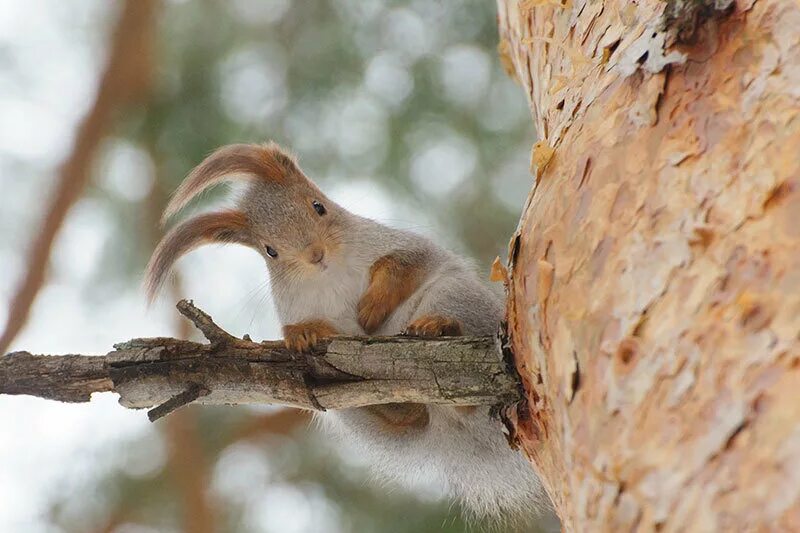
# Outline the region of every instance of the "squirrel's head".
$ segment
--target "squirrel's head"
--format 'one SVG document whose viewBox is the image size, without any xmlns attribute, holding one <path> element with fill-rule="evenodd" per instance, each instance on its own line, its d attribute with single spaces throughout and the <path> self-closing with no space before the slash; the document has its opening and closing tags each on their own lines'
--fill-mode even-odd
<svg viewBox="0 0 800 533">
<path fill-rule="evenodd" d="M 196 167 L 178 188 L 165 210 L 163 220 L 166 221 L 204 190 L 223 181 L 246 180 L 249 186 L 237 202 L 236 208 L 202 214 L 189 219 L 171 229 L 160 242 L 153 254 L 147 268 L 145 284 L 149 300 L 154 298 L 176 260 L 184 254 L 204 244 L 221 243 L 234 243 L 251 247 L 263 256 L 272 275 L 300 279 L 326 269 L 332 261 L 336 261 L 343 243 L 344 229 L 348 213 L 325 196 L 302 171 L 293 157 L 273 142 L 262 145 L 248 144 L 228 145 L 217 150 Z"/>
</svg>

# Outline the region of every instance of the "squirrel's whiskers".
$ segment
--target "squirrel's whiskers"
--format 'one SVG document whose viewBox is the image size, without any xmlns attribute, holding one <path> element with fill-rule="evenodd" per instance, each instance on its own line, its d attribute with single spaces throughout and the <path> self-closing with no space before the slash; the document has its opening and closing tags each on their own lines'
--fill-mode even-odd
<svg viewBox="0 0 800 533">
<path fill-rule="evenodd" d="M 262 255 L 270 275 L 270 288 L 288 348 L 306 350 L 316 342 L 333 335 L 396 335 L 404 332 L 418 336 L 495 334 L 504 313 L 503 298 L 476 275 L 469 261 L 412 232 L 390 228 L 372 220 L 352 214 L 328 198 L 301 170 L 294 157 L 273 143 L 261 145 L 240 144 L 223 147 L 206 158 L 181 184 L 165 211 L 164 219 L 171 217 L 207 188 L 232 179 L 248 184 L 233 208 L 192 217 L 171 229 L 157 246 L 147 270 L 146 285 L 149 299 L 155 296 L 176 259 L 201 245 L 216 242 L 246 245 Z M 512 516 L 531 515 L 548 505 L 545 493 L 526 459 L 508 447 L 500 422 L 489 417 L 489 408 L 462 409 L 439 405 L 387 404 L 321 413 L 320 420 L 326 431 L 370 459 L 379 478 L 409 484 L 426 477 L 440 481 L 473 512 L 479 515 Z"/>
</svg>

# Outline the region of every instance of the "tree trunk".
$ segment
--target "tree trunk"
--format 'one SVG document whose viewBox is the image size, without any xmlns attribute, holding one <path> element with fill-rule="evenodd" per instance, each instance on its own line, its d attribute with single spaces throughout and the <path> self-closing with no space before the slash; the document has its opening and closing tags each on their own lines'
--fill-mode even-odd
<svg viewBox="0 0 800 533">
<path fill-rule="evenodd" d="M 509 333 L 529 402 L 516 413 L 515 438 L 537 468 L 567 531 L 648 531 L 800 530 L 800 2 L 772 0 L 640 2 L 575 0 L 562 7 L 557 0 L 499 0 L 500 55 L 526 91 L 539 137 L 531 158 L 538 176 L 510 249 Z"/>
</svg>

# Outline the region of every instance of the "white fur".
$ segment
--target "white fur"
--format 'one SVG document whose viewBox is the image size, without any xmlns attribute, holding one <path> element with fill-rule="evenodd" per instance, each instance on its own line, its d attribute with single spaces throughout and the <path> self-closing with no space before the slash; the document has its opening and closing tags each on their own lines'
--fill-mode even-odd
<svg viewBox="0 0 800 533">
<path fill-rule="evenodd" d="M 491 419 L 486 408 L 467 414 L 445 406 L 428 406 L 429 424 L 423 431 L 404 434 L 386 434 L 370 413 L 360 408 L 323 413 L 320 420 L 322 427 L 368 458 L 379 478 L 413 486 L 420 479 L 435 480 L 478 515 L 519 516 L 539 514 L 549 503 L 538 479 L 527 460 L 508 446 L 500 422 Z M 350 215 L 347 222 L 350 226 L 341 249 L 318 274 L 283 285 L 278 283 L 273 287 L 279 315 L 285 325 L 312 319 L 326 319 L 342 334 L 364 334 L 357 320 L 357 303 L 367 287 L 370 265 L 380 257 L 394 251 L 420 250 L 425 252 L 429 265 L 423 285 L 393 312 L 377 333 L 383 335 L 399 334 L 414 318 L 428 314 L 438 314 L 461 320 L 465 334 L 485 335 L 495 333 L 502 315 L 502 298 L 480 281 L 467 261 L 437 246 L 421 236 L 385 227 L 373 221 Z"/>
<path fill-rule="evenodd" d="M 376 476 L 381 479 L 412 487 L 421 480 L 433 480 L 463 502 L 471 511 L 480 516 L 507 516 L 522 517 L 539 514 L 548 507 L 548 500 L 528 461 L 508 446 L 500 423 L 491 419 L 486 407 L 468 415 L 444 406 L 428 406 L 429 424 L 425 431 L 401 437 L 381 433 L 380 426 L 370 419 L 370 414 L 358 409 L 325 412 L 319 416 L 322 427 L 361 456 L 368 458 Z"/>
<path fill-rule="evenodd" d="M 496 331 L 503 314 L 503 298 L 476 275 L 470 263 L 419 235 L 390 228 L 350 213 L 328 199 L 276 145 L 233 145 L 219 149 L 194 170 L 167 207 L 168 216 L 208 186 L 233 177 L 243 168 L 257 173 L 247 176 L 247 188 L 235 202 L 247 222 L 244 229 L 241 223 L 210 238 L 247 245 L 261 252 L 270 271 L 273 297 L 283 326 L 311 320 L 327 320 L 340 334 L 364 334 L 357 317 L 358 304 L 368 285 L 371 265 L 378 259 L 393 252 L 414 264 L 423 273 L 420 286 L 384 322 L 375 334 L 390 335 L 401 333 L 411 321 L 428 314 L 458 320 L 465 335 L 490 335 Z M 507 445 L 499 422 L 490 418 L 487 407 L 468 412 L 451 407 L 427 405 L 428 424 L 402 429 L 380 424 L 367 407 L 323 414 L 324 427 L 370 459 L 378 476 L 406 484 L 424 478 L 439 482 L 477 514 L 510 517 L 534 516 L 548 501 L 529 463 Z M 210 237 L 190 230 L 187 236 L 173 229 L 159 246 L 148 268 L 149 290 L 156 291 L 169 267 L 176 258 Z M 178 228 L 193 229 L 191 220 Z M 321 213 L 317 202 L 328 208 Z M 226 175 L 224 164 L 232 168 Z"/>
</svg>

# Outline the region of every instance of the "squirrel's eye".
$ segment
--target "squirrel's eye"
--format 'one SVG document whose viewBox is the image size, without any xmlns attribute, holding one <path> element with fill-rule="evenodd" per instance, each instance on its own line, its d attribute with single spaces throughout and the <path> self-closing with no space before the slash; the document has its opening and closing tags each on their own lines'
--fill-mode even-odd
<svg viewBox="0 0 800 533">
<path fill-rule="evenodd" d="M 321 216 L 326 214 L 326 209 L 323 204 L 318 201 L 314 200 L 312 203 L 312 205 L 316 212 Z"/>
<path fill-rule="evenodd" d="M 275 258 L 278 256 L 278 252 L 273 248 L 270 246 L 266 246 L 266 251 L 269 256 L 273 258 Z"/>
</svg>

